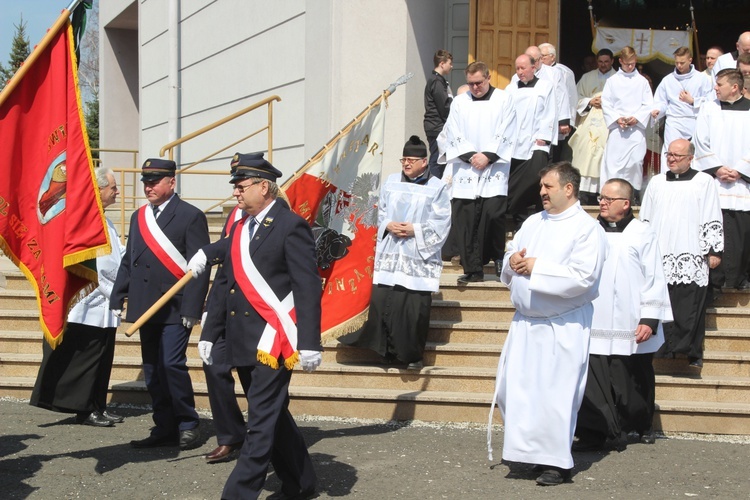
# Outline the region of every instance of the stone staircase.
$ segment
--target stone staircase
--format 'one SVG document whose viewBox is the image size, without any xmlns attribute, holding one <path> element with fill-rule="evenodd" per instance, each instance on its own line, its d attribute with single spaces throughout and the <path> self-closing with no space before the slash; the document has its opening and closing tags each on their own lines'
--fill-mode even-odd
<svg viewBox="0 0 750 500">
<path fill-rule="evenodd" d="M 425 367 L 419 372 L 379 364 L 379 356 L 365 350 L 345 346 L 334 340 L 324 341 L 323 365 L 314 373 L 295 372 L 290 389 L 293 413 L 344 417 L 455 422 L 487 422 L 498 360 L 514 312 L 507 288 L 494 277 L 494 266 L 485 266 L 486 281 L 458 287 L 455 281 L 461 268 L 446 262 L 440 290 L 433 299 L 430 333 L 424 359 Z M 688 370 L 686 359 L 656 360 L 658 411 L 654 425 L 663 431 L 726 434 L 750 434 L 750 293 L 726 289 L 712 308 L 708 308 L 704 363 L 700 374 Z M 20 271 L 7 262 L 0 266 L 7 279 L 7 289 L 0 292 L 0 396 L 29 398 L 41 357 L 41 337 L 34 294 Z M 130 338 L 118 332 L 111 384 L 112 402 L 149 404 L 140 366 L 140 352 L 137 334 Z M 196 393 L 196 406 L 209 409 L 204 376 L 197 353 L 198 327 L 193 332 L 188 351 L 188 364 Z M 210 220 L 212 239 L 216 239 L 221 228 L 221 218 Z M 494 422 L 501 422 L 496 410 Z"/>
</svg>

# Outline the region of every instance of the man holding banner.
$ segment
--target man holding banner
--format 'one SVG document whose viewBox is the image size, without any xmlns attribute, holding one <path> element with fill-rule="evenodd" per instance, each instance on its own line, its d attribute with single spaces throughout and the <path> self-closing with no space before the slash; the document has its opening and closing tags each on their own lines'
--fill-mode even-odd
<svg viewBox="0 0 750 500">
<path fill-rule="evenodd" d="M 195 277 L 209 276 L 205 269 L 208 253 L 212 264 L 217 262 L 216 256 L 223 256 L 223 272 L 217 275 L 212 290 L 212 306 L 207 312 L 199 353 L 205 364 L 212 363 L 211 353 L 221 331 L 225 331 L 226 363 L 234 367 L 246 392 L 248 404 L 247 430 L 237 463 L 224 488 L 222 499 L 256 499 L 262 490 L 270 462 L 282 483 L 281 498 L 308 498 L 315 494 L 316 476 L 303 438 L 288 409 L 289 399 L 288 389 L 294 365 L 299 361 L 303 369 L 311 372 L 321 363 L 321 280 L 316 263 L 315 245 L 310 225 L 279 199 L 280 189 L 275 181 L 283 174 L 259 154 L 237 154 L 231 164 L 236 167 L 231 179 L 239 207 L 249 215 L 234 224 L 229 235 L 197 254 L 187 265 Z"/>
<path fill-rule="evenodd" d="M 149 158 L 143 165 L 141 178 L 149 204 L 138 209 L 131 218 L 128 244 L 110 297 L 110 308 L 120 316 L 126 297 L 128 301 L 126 321 L 134 322 L 185 274 L 187 260 L 209 241 L 207 220 L 202 211 L 180 199 L 175 193 L 175 161 Z M 146 439 L 130 441 L 134 448 L 144 448 L 179 445 L 181 449 L 191 449 L 200 445 L 199 418 L 195 408 L 193 388 L 186 364 L 186 351 L 192 327 L 199 322 L 210 278 L 206 275 L 189 283 L 183 293 L 175 296 L 139 329 L 145 382 L 152 399 L 154 427 Z"/>
</svg>

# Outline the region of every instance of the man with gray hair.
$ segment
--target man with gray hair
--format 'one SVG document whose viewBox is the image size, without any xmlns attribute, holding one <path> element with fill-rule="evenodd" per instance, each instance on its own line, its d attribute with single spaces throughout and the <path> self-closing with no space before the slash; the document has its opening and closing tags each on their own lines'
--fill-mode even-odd
<svg viewBox="0 0 750 500">
<path fill-rule="evenodd" d="M 539 47 L 542 63 L 558 70 L 562 78 L 562 89 L 565 93 L 568 100 L 569 114 L 569 128 L 567 134 L 559 138 L 558 144 L 552 147 L 551 152 L 551 160 L 555 162 L 563 160 L 572 161 L 572 151 L 568 146 L 568 140 L 575 130 L 575 121 L 577 104 L 578 98 L 574 72 L 568 67 L 558 62 L 555 46 L 549 43 L 541 43 Z"/>
</svg>

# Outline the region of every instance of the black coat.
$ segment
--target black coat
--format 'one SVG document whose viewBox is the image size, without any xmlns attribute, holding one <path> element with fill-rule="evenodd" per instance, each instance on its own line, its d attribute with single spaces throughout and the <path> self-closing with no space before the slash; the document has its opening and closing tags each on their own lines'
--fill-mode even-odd
<svg viewBox="0 0 750 500">
<path fill-rule="evenodd" d="M 123 258 L 115 281 L 110 299 L 110 309 L 123 309 L 124 299 L 128 299 L 127 316 L 126 321 L 134 322 L 167 291 L 179 280 L 162 264 L 148 247 L 140 233 L 137 210 L 131 217 L 129 235 L 125 254 Z M 202 247 L 210 242 L 206 217 L 199 209 L 183 201 L 176 194 L 156 219 L 157 224 L 187 261 Z M 182 322 L 181 316 L 200 318 L 210 279 L 209 272 L 192 280 L 147 322 L 153 324 L 177 324 Z"/>
<path fill-rule="evenodd" d="M 313 235 L 308 223 L 289 209 L 285 203 L 277 201 L 260 223 L 251 242 L 250 254 L 257 269 L 280 300 L 292 292 L 294 298 L 298 341 L 296 350 L 321 350 L 320 333 L 322 283 L 317 268 Z M 215 342 L 220 334 L 225 331 L 227 355 L 227 363 L 233 366 L 249 366 L 257 364 L 257 347 L 266 323 L 249 302 L 236 282 L 231 247 L 234 238 L 240 238 L 236 222 L 229 236 L 203 249 L 210 265 L 223 261 L 223 269 L 214 282 L 211 302 L 200 339 Z"/>
</svg>

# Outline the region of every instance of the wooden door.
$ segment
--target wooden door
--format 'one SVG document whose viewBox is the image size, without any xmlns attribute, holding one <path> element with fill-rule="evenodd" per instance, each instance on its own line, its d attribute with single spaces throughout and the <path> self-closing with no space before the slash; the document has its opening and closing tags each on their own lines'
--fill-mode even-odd
<svg viewBox="0 0 750 500">
<path fill-rule="evenodd" d="M 517 56 L 523 53 L 528 46 L 548 42 L 558 46 L 559 0 L 471 0 L 471 12 L 469 61 L 484 61 L 490 69 L 493 87 L 504 88 L 515 71 L 514 63 Z"/>
</svg>

